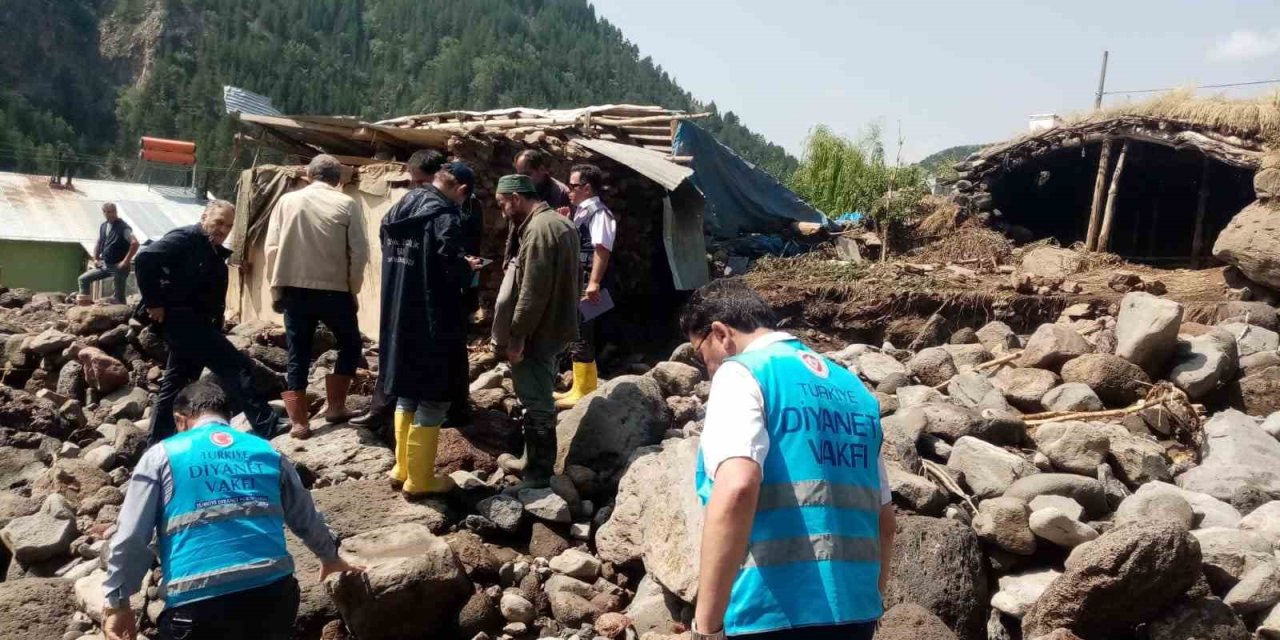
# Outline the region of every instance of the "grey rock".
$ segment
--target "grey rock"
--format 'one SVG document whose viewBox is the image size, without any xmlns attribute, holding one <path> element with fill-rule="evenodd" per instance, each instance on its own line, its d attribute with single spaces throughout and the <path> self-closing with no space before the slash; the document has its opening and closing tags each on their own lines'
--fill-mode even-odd
<svg viewBox="0 0 1280 640">
<path fill-rule="evenodd" d="M 977 537 L 968 526 L 955 521 L 919 516 L 900 516 L 897 520 L 893 564 L 895 568 L 884 595 L 884 606 L 888 609 L 904 602 L 920 605 L 938 617 L 961 638 L 980 637 L 985 627 L 988 611 L 989 594 L 984 557 Z"/>
<path fill-rule="evenodd" d="M 63 332 L 51 327 L 38 334 L 28 337 L 23 347 L 25 351 L 36 356 L 42 356 L 59 353 L 75 341 L 75 336 Z"/>
<path fill-rule="evenodd" d="M 667 592 L 651 577 L 646 575 L 637 585 L 635 595 L 624 614 L 631 620 L 636 632 L 642 636 L 649 633 L 666 634 L 675 634 L 684 626 L 680 624 L 681 612 L 686 604 L 677 597 Z"/>
<path fill-rule="evenodd" d="M 1159 375 L 1174 352 L 1179 328 L 1183 317 L 1183 307 L 1180 303 L 1143 292 L 1129 292 L 1122 298 L 1116 326 L 1117 343 L 1115 354 L 1140 367 L 1150 375 Z"/>
<path fill-rule="evenodd" d="M 1256 631 L 1258 640 L 1280 640 L 1280 605 L 1275 605 L 1265 616 L 1260 623 Z M 1235 640 L 1234 638 L 1229 640 Z"/>
<path fill-rule="evenodd" d="M 1280 500 L 1275 500 L 1258 507 L 1243 518 L 1239 524 L 1240 529 L 1257 533 L 1269 541 L 1274 548 L 1280 551 Z"/>
<path fill-rule="evenodd" d="M 697 385 L 702 379 L 702 373 L 696 368 L 688 364 L 677 362 L 668 361 L 659 363 L 650 372 L 653 378 L 658 382 L 664 397 L 675 396 L 692 396 Z"/>
<path fill-rule="evenodd" d="M 1257 419 L 1234 410 L 1227 410 L 1214 415 L 1204 427 L 1206 437 L 1201 452 L 1202 459 L 1199 466 L 1177 477 L 1177 485 L 1185 489 L 1208 494 L 1223 501 L 1231 502 L 1243 487 L 1252 487 L 1274 495 L 1280 495 L 1280 442 L 1262 430 Z"/>
<path fill-rule="evenodd" d="M 311 438 L 299 440 L 286 433 L 272 439 L 272 445 L 313 477 L 347 478 L 356 479 L 382 477 L 394 465 L 394 454 L 370 430 L 343 424 L 319 426 L 321 421 L 313 425 Z"/>
<path fill-rule="evenodd" d="M 1057 324 L 1043 324 L 1030 337 L 1022 354 L 1017 361 L 1020 367 L 1030 367 L 1056 371 L 1068 361 L 1078 356 L 1093 352 L 1093 346 L 1072 328 Z"/>
<path fill-rule="evenodd" d="M 999 579 L 999 591 L 992 597 L 991 604 L 993 608 L 1020 621 L 1025 614 L 1055 579 L 1063 574 L 1053 569 L 1042 569 L 1019 574 L 1004 576 Z"/>
<path fill-rule="evenodd" d="M 518 622 L 526 624 L 532 624 L 537 616 L 537 612 L 532 604 L 517 592 L 511 591 L 503 594 L 500 601 L 500 612 L 508 622 Z"/>
<path fill-rule="evenodd" d="M 1041 401 L 1045 394 L 1060 384 L 1061 380 L 1058 375 L 1048 370 L 1036 368 L 1004 368 L 993 380 L 993 385 L 1002 392 L 1011 405 L 1025 411 L 1038 411 L 1042 408 Z"/>
<path fill-rule="evenodd" d="M 946 398 L 941 392 L 927 385 L 906 385 L 898 388 L 896 392 L 900 410 L 933 403 L 941 403 L 946 402 Z"/>
<path fill-rule="evenodd" d="M 926 479 L 904 470 L 896 462 L 886 462 L 886 471 L 894 502 L 901 507 L 922 515 L 939 516 L 946 507 L 948 500 L 947 494 L 933 483 Z"/>
<path fill-rule="evenodd" d="M 1106 354 L 1088 354 L 1068 362 L 1062 369 L 1062 381 L 1067 382 L 1075 382 L 1084 384 L 1092 388 L 1101 400 L 1109 406 L 1126 406 L 1145 395 L 1151 381 L 1148 375 L 1138 366 L 1116 355 Z"/>
<path fill-rule="evenodd" d="M 1241 615 L 1253 613 L 1267 609 L 1280 602 L 1280 565 L 1273 557 L 1272 561 L 1259 563 L 1242 575 L 1239 581 L 1223 599 L 1224 603 L 1231 607 L 1236 613 Z"/>
<path fill-rule="evenodd" d="M 1147 628 L 1151 640 L 1185 640 L 1189 639 L 1222 640 L 1250 640 L 1251 636 L 1245 626 L 1229 607 L 1217 598 L 1210 595 L 1199 595 L 1178 600 L 1164 608 L 1148 623 Z M 1259 638 L 1267 638 L 1261 634 Z"/>
<path fill-rule="evenodd" d="M 558 417 L 557 440 L 558 447 L 556 471 L 561 473 L 569 465 L 582 465 L 596 470 L 602 477 L 612 478 L 621 472 L 633 453 L 641 447 L 657 444 L 669 425 L 669 411 L 659 385 L 653 378 L 638 376 L 619 376 L 601 386 L 592 396 Z"/>
<path fill-rule="evenodd" d="M 981 344 L 993 354 L 1003 354 L 1020 347 L 1021 343 L 1016 334 L 1006 323 L 998 321 L 992 321 L 977 330 L 976 334 Z"/>
<path fill-rule="evenodd" d="M 1217 527 L 1236 528 L 1241 520 L 1241 513 L 1226 502 L 1207 494 L 1185 489 L 1165 482 L 1153 482 L 1142 485 L 1133 495 L 1138 496 L 1155 493 L 1169 493 L 1181 497 L 1190 504 L 1195 515 L 1196 527 Z"/>
<path fill-rule="evenodd" d="M 925 608 L 913 603 L 905 602 L 888 609 L 879 621 L 874 638 L 878 640 L 914 640 L 924 638 L 931 640 L 956 640 L 956 635 L 935 615 Z"/>
<path fill-rule="evenodd" d="M 1019 271 L 1027 275 L 1048 280 L 1058 280 L 1068 278 L 1077 273 L 1084 267 L 1084 260 L 1080 253 L 1067 249 L 1049 246 L 1040 246 L 1027 251 L 1023 256 Z"/>
<path fill-rule="evenodd" d="M 1265 432 L 1280 441 L 1280 412 L 1275 412 L 1267 416 L 1260 426 Z"/>
<path fill-rule="evenodd" d="M 1234 339 L 1223 331 L 1215 331 L 1185 341 L 1179 340 L 1173 358 L 1173 366 L 1168 375 L 1170 381 L 1194 400 L 1201 398 L 1231 380 L 1236 373 L 1239 358 Z"/>
<path fill-rule="evenodd" d="M 1083 543 L 1093 540 L 1098 537 L 1098 532 L 1088 525 L 1055 508 L 1050 507 L 1035 511 L 1031 515 L 1029 522 L 1030 529 L 1038 537 L 1048 541 L 1062 548 L 1071 549 Z"/>
<path fill-rule="evenodd" d="M 1218 326 L 1229 333 L 1235 338 L 1239 357 L 1246 357 L 1265 352 L 1274 352 L 1280 349 L 1280 333 L 1258 326 L 1242 323 L 1225 323 Z"/>
<path fill-rule="evenodd" d="M 862 376 L 873 384 L 878 385 L 892 375 L 899 374 L 906 375 L 907 367 L 891 356 L 878 352 L 867 352 L 857 358 L 857 367 Z"/>
<path fill-rule="evenodd" d="M 61 637 L 68 627 L 68 621 L 76 610 L 72 581 L 60 578 L 42 578 L 28 577 L 23 579 L 0 582 L 0 610 L 5 612 L 0 618 L 0 637 L 9 640 L 48 640 Z"/>
<path fill-rule="evenodd" d="M 1045 423 L 1039 426 L 1033 436 L 1038 450 L 1049 458 L 1055 467 L 1063 471 L 1084 475 L 1093 474 L 1106 457 L 1110 450 L 1110 438 L 1105 428 L 1091 423 L 1070 421 Z"/>
<path fill-rule="evenodd" d="M 932 387 L 940 385 L 945 383 L 958 373 L 956 366 L 950 353 L 941 347 L 932 347 L 921 350 L 907 364 L 908 372 L 924 384 Z"/>
<path fill-rule="evenodd" d="M 357 637 L 377 640 L 442 635 L 456 622 L 456 614 L 472 595 L 472 587 L 449 546 L 443 539 L 435 536 L 424 526 L 416 524 L 399 524 L 357 535 L 343 541 L 344 556 L 367 569 L 365 580 L 331 578 L 332 597 L 345 624 Z M 422 602 L 430 602 L 433 606 L 423 607 Z"/>
<path fill-rule="evenodd" d="M 518 498 L 523 505 L 525 511 L 537 518 L 547 521 L 565 523 L 571 522 L 571 511 L 568 503 L 551 489 L 521 489 L 518 494 Z"/>
<path fill-rule="evenodd" d="M 70 551 L 71 544 L 78 534 L 74 512 L 64 497 L 58 494 L 52 494 L 45 498 L 39 510 L 32 515 L 13 518 L 0 532 L 0 539 L 16 561 L 25 566 L 66 556 Z"/>
<path fill-rule="evenodd" d="M 1063 496 L 1051 495 L 1039 495 L 1032 499 L 1028 505 L 1032 512 L 1043 509 L 1049 508 L 1053 508 L 1063 513 L 1076 520 L 1081 520 L 1084 516 L 1084 509 L 1078 502 L 1071 498 Z"/>
<path fill-rule="evenodd" d="M 982 373 L 961 373 L 951 378 L 947 385 L 947 394 L 954 401 L 971 408 L 978 407 L 989 394 L 997 391 L 989 379 Z"/>
<path fill-rule="evenodd" d="M 1237 585 L 1245 573 L 1259 564 L 1269 564 L 1275 561 L 1269 542 L 1261 536 L 1253 532 L 1221 527 L 1201 528 L 1192 532 L 1201 548 L 1204 574 L 1216 593 L 1225 594 Z"/>
<path fill-rule="evenodd" d="M 1084 508 L 1086 517 L 1096 520 L 1110 511 L 1103 487 L 1100 482 L 1094 479 L 1072 474 L 1054 473 L 1041 473 L 1019 479 L 1004 492 L 1004 496 L 1018 498 L 1028 502 L 1041 495 L 1056 495 L 1072 498 Z"/>
<path fill-rule="evenodd" d="M 992 359 L 992 354 L 983 344 L 948 344 L 940 347 L 949 353 L 958 371 L 962 373 L 972 371 L 975 367 Z"/>
<path fill-rule="evenodd" d="M 1040 400 L 1041 406 L 1048 411 L 1063 412 L 1067 411 L 1074 412 L 1097 411 L 1105 408 L 1102 402 L 1095 392 L 1087 385 L 1079 383 L 1064 383 L 1048 391 Z"/>
<path fill-rule="evenodd" d="M 985 500 L 980 503 L 978 512 L 974 518 L 973 527 L 979 539 L 994 545 L 1001 549 L 1017 555 L 1032 555 L 1036 549 L 1036 540 L 1028 524 L 1030 511 L 1026 503 L 1017 499 L 1000 497 Z"/>
<path fill-rule="evenodd" d="M 601 567 L 600 560 L 591 555 L 575 549 L 570 549 L 550 560 L 549 565 L 552 570 L 584 581 L 594 581 L 599 575 Z"/>
<path fill-rule="evenodd" d="M 1200 553 L 1198 544 L 1185 530 L 1166 522 L 1134 523 L 1117 529 L 1080 550 L 1079 558 L 1069 564 L 1063 575 L 1053 581 L 1023 619 L 1023 636 L 1033 638 L 1065 627 L 1085 637 L 1111 637 L 1151 618 L 1166 605 L 1186 592 L 1199 577 Z"/>
<path fill-rule="evenodd" d="M 508 533 L 514 533 L 519 531 L 523 516 L 524 508 L 522 503 L 516 498 L 502 493 L 480 501 L 477 505 L 478 513 L 490 521 L 500 529 Z"/>
<path fill-rule="evenodd" d="M 1163 520 L 1173 522 L 1189 530 L 1194 526 L 1196 517 L 1190 503 L 1180 495 L 1173 492 L 1156 491 L 1152 492 L 1141 492 L 1131 495 L 1121 503 L 1115 514 L 1115 524 L 1120 525 L 1136 522 Z"/>
<path fill-rule="evenodd" d="M 966 436 L 957 440 L 947 464 L 948 468 L 964 474 L 965 483 L 970 487 L 975 497 L 980 498 L 994 497 L 1003 494 L 1016 480 L 1039 473 L 1038 469 L 1020 456 L 973 437 Z"/>
</svg>

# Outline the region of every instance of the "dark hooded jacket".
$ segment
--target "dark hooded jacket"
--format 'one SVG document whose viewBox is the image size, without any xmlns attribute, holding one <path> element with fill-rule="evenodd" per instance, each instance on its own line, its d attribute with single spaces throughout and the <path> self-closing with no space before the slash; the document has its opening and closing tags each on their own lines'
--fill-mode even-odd
<svg viewBox="0 0 1280 640">
<path fill-rule="evenodd" d="M 386 214 L 379 230 L 383 257 L 380 339 L 380 387 L 386 395 L 423 401 L 445 401 L 450 399 L 447 371 L 450 350 L 465 349 L 465 317 L 462 308 L 462 289 L 470 281 L 472 273 L 466 261 L 459 208 L 435 187 L 429 185 L 411 190 Z"/>
</svg>

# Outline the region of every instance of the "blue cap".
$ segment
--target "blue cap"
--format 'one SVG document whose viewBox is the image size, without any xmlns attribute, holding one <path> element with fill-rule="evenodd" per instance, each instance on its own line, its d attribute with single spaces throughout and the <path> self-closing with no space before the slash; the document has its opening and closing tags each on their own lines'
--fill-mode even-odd
<svg viewBox="0 0 1280 640">
<path fill-rule="evenodd" d="M 471 168 L 463 162 L 456 161 L 442 165 L 441 170 L 450 174 L 461 184 L 468 187 L 474 187 L 475 175 Z"/>
</svg>

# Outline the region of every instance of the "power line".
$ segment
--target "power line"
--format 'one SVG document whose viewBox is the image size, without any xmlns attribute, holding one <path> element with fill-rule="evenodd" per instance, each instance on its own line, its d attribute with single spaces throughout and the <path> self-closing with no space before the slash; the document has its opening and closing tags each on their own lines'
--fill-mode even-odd
<svg viewBox="0 0 1280 640">
<path fill-rule="evenodd" d="M 1211 89 L 1261 85 L 1268 84 L 1280 83 L 1280 79 L 1267 80 L 1247 82 L 1207 85 L 1199 85 L 1190 88 L 1199 89 Z M 1114 91 L 1108 91 L 1102 92 L 1102 95 L 1150 93 L 1156 93 L 1176 90 L 1185 87 L 1167 87 L 1169 88 Z"/>
</svg>

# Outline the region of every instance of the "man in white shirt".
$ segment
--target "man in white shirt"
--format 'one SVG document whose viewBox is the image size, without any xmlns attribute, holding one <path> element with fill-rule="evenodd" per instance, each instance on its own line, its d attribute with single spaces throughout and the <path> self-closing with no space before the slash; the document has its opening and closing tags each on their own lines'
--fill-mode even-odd
<svg viewBox="0 0 1280 640">
<path fill-rule="evenodd" d="M 598 383 L 596 352 L 599 314 L 586 319 L 588 310 L 594 306 L 597 313 L 604 296 L 611 296 L 609 284 L 612 280 L 609 267 L 616 237 L 617 224 L 614 215 L 602 202 L 599 195 L 603 187 L 603 174 L 597 166 L 584 164 L 572 167 L 568 187 L 571 200 L 574 206 L 573 222 L 578 229 L 581 244 L 579 256 L 583 272 L 584 290 L 582 296 L 583 311 L 580 315 L 579 339 L 571 343 L 568 350 L 573 364 L 573 387 L 566 394 L 557 394 L 556 405 L 558 409 L 572 408 L 579 400 L 595 390 Z"/>
<path fill-rule="evenodd" d="M 713 377 L 696 480 L 706 511 L 693 639 L 735 637 L 769 640 L 871 639 L 882 610 L 881 593 L 889 577 L 895 525 L 890 492 L 880 451 L 883 438 L 877 401 L 853 374 L 808 349 L 792 335 L 777 331 L 772 308 L 740 279 L 718 280 L 694 292 L 681 318 L 681 329 Z"/>
</svg>

